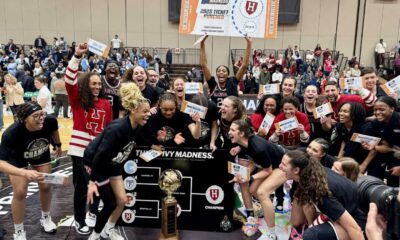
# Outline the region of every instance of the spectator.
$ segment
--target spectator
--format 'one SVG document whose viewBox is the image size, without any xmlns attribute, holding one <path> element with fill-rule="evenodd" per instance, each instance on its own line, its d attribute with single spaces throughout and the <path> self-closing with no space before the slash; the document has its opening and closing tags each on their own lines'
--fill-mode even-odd
<svg viewBox="0 0 400 240">
<path fill-rule="evenodd" d="M 7 71 L 14 76 L 16 75 L 17 68 L 17 64 L 15 62 L 14 58 L 10 57 L 8 60 Z"/>
<path fill-rule="evenodd" d="M 5 45 L 4 49 L 6 54 L 12 57 L 14 57 L 17 51 L 17 46 L 13 43 L 13 39 L 9 39 L 9 42 Z"/>
<path fill-rule="evenodd" d="M 166 90 L 166 91 L 170 89 L 170 81 L 168 73 L 166 72 L 164 67 L 161 67 L 160 69 L 159 80 L 157 86 Z"/>
<path fill-rule="evenodd" d="M 56 69 L 55 68 L 55 73 L 58 74 L 65 74 L 66 69 L 63 64 L 63 62 L 59 62 L 59 63 Z"/>
<path fill-rule="evenodd" d="M 317 66 L 321 66 L 321 61 L 322 49 L 320 44 L 318 43 L 315 48 L 314 51 L 314 56 Z"/>
<path fill-rule="evenodd" d="M 111 41 L 111 43 L 112 49 L 118 52 L 122 46 L 122 42 L 120 38 L 119 40 L 119 37 L 116 33 L 114 37 Z"/>
<path fill-rule="evenodd" d="M 141 66 L 143 69 L 147 69 L 148 65 L 147 59 L 146 58 L 143 53 L 139 55 L 139 59 L 138 63 L 140 67 Z"/>
<path fill-rule="evenodd" d="M 384 67 L 384 53 L 385 55 L 387 45 L 386 44 L 383 40 L 382 37 L 378 43 L 377 43 L 375 47 L 376 63 L 376 69 L 379 69 Z"/>
<path fill-rule="evenodd" d="M 4 83 L 4 91 L 6 103 L 7 105 L 10 109 L 14 117 L 14 120 L 16 120 L 17 109 L 20 105 L 24 103 L 23 97 L 24 93 L 24 91 L 20 83 L 18 83 L 16 78 L 12 75 L 7 73 L 4 77 L 5 82 Z"/>
<path fill-rule="evenodd" d="M 43 75 L 43 69 L 39 62 L 36 62 L 35 64 L 35 68 L 33 70 L 33 77 L 37 77 L 41 75 L 42 73 Z"/>
<path fill-rule="evenodd" d="M 35 39 L 34 43 L 34 47 L 37 49 L 44 49 L 42 50 L 46 49 L 47 43 L 44 38 L 40 37 L 42 36 L 40 35 Z"/>
<path fill-rule="evenodd" d="M 249 72 L 249 70 L 246 74 L 244 81 L 243 80 L 244 85 L 244 89 L 243 93 L 246 94 L 257 94 L 258 92 L 258 84 L 256 82 L 254 77 L 253 76 L 252 72 Z"/>
<path fill-rule="evenodd" d="M 354 67 L 350 67 L 350 73 L 351 77 L 357 77 L 361 76 L 361 70 L 359 68 L 359 64 L 356 62 L 354 65 Z"/>
<path fill-rule="evenodd" d="M 36 99 L 38 103 L 47 114 L 53 114 L 52 101 L 52 96 L 50 91 L 46 85 L 47 84 L 47 80 L 46 77 L 42 76 L 38 77 L 35 77 L 35 86 L 39 91 L 39 92 Z"/>
<path fill-rule="evenodd" d="M 279 68 L 276 68 L 274 73 L 272 75 L 271 83 L 277 83 L 281 84 L 281 83 L 283 79 L 283 75 L 279 70 Z"/>
<path fill-rule="evenodd" d="M 172 49 L 168 49 L 168 50 L 166 54 L 166 62 L 167 66 L 171 65 L 173 60 L 172 51 Z"/>
<path fill-rule="evenodd" d="M 57 79 L 53 82 L 52 86 L 51 91 L 55 99 L 55 103 L 54 114 L 58 118 L 60 107 L 64 108 L 63 109 L 63 117 L 65 118 L 69 118 L 68 115 L 68 109 L 69 105 L 68 94 L 66 90 L 65 82 L 64 81 L 63 75 L 58 75 Z"/>
</svg>

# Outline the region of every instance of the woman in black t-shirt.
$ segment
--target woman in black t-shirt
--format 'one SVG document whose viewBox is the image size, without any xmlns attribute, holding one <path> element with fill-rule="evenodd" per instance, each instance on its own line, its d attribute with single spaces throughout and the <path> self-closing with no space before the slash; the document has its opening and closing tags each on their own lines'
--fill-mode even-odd
<svg viewBox="0 0 400 240">
<path fill-rule="evenodd" d="M 200 55 L 202 70 L 207 83 L 210 95 L 211 100 L 216 103 L 218 108 L 220 108 L 222 104 L 223 99 L 229 96 L 238 96 L 238 84 L 242 79 L 245 73 L 249 63 L 250 54 L 252 45 L 252 39 L 249 37 L 245 37 L 247 44 L 243 61 L 243 63 L 240 67 L 235 76 L 229 78 L 229 69 L 227 66 L 221 65 L 216 69 L 216 77 L 212 76 L 210 71 L 207 65 L 207 60 L 205 48 L 205 41 L 208 36 L 207 36 L 200 42 Z"/>
<path fill-rule="evenodd" d="M 370 126 L 368 122 L 365 122 L 366 116 L 366 112 L 364 107 L 360 103 L 354 102 L 346 102 L 339 106 L 338 112 L 339 120 L 332 132 L 331 138 L 332 148 L 331 146 L 332 151 L 330 151 L 331 155 L 338 156 L 339 158 L 345 156 L 354 158 L 360 165 L 360 169 L 362 173 L 366 170 L 366 166 L 363 165 L 363 162 L 373 157 L 373 153 L 369 151 L 365 150 L 359 142 L 351 141 L 351 137 L 352 137 L 354 133 L 362 134 L 366 134 Z"/>
<path fill-rule="evenodd" d="M 142 96 L 140 91 L 135 83 L 126 83 L 121 86 L 120 92 L 122 105 L 128 112 L 127 116 L 113 121 L 106 127 L 102 133 L 93 140 L 85 150 L 85 162 L 90 169 L 90 179 L 87 194 L 87 203 L 93 203 L 94 195 L 99 196 L 103 202 L 104 206 L 97 216 L 95 227 L 89 239 L 100 239 L 100 235 L 104 238 L 108 238 L 116 235 L 114 227 L 122 212 L 127 200 L 121 166 L 135 148 L 138 140 L 143 137 L 141 134 L 142 128 L 147 122 L 151 114 L 149 102 Z"/>
<path fill-rule="evenodd" d="M 199 139 L 201 132 L 201 120 L 199 114 L 194 114 L 190 116 L 188 114 L 184 113 L 179 110 L 175 95 L 167 92 L 160 97 L 159 104 L 159 110 L 150 119 L 145 131 L 149 139 L 145 139 L 146 145 L 152 146 L 152 148 L 161 150 L 166 147 L 186 146 L 186 140 L 190 138 Z"/>
<path fill-rule="evenodd" d="M 228 134 L 231 123 L 235 120 L 244 119 L 248 120 L 246 113 L 246 110 L 241 100 L 237 97 L 233 96 L 229 96 L 223 100 L 220 111 L 219 122 L 218 120 L 219 128 L 219 133 L 217 137 L 216 143 L 216 147 L 224 149 L 230 149 L 234 146 L 230 140 L 229 134 Z"/>
<path fill-rule="evenodd" d="M 329 142 L 326 140 L 322 138 L 318 138 L 311 141 L 306 150 L 309 155 L 313 157 L 321 163 L 324 167 L 331 168 L 336 160 L 336 158 L 335 157 L 328 154 L 329 148 Z"/>
<path fill-rule="evenodd" d="M 276 239 L 275 224 L 275 213 L 272 202 L 270 199 L 271 194 L 287 180 L 284 174 L 278 167 L 284 154 L 284 149 L 278 145 L 272 144 L 258 135 L 254 135 L 249 123 L 244 120 L 234 120 L 230 127 L 229 135 L 232 143 L 237 144 L 241 147 L 240 155 L 248 155 L 253 161 L 248 161 L 239 159 L 239 164 L 249 168 L 252 175 L 248 178 L 245 176 L 236 175 L 231 182 L 236 182 L 240 184 L 245 205 L 248 214 L 247 222 L 243 228 L 243 232 L 248 236 L 252 236 L 257 230 L 254 215 L 251 210 L 252 206 L 251 194 L 256 196 L 261 204 L 265 219 L 267 223 L 268 239 Z"/>
<path fill-rule="evenodd" d="M 15 230 L 14 239 L 26 239 L 26 235 L 23 224 L 25 210 L 27 191 L 29 181 L 38 181 L 40 195 L 42 214 L 40 221 L 41 225 L 46 233 L 55 233 L 57 227 L 52 220 L 49 212 L 51 205 L 51 190 L 49 184 L 41 182 L 45 179 L 42 173 L 52 173 L 52 168 L 50 162 L 50 152 L 49 147 L 51 142 L 54 141 L 56 148 L 56 157 L 60 156 L 62 152 L 57 119 L 51 116 L 46 117 L 46 113 L 42 109 L 36 102 L 27 102 L 19 106 L 17 113 L 19 121 L 14 123 L 3 133 L 0 148 L 0 171 L 9 175 L 14 194 L 12 200 L 12 213 Z M 26 169 L 30 163 L 33 170 Z"/>
<path fill-rule="evenodd" d="M 335 173 L 330 169 L 323 167 L 318 161 L 302 151 L 296 150 L 286 152 L 281 162 L 280 168 L 285 174 L 288 180 L 292 179 L 299 184 L 294 194 L 294 199 L 292 209 L 291 221 L 293 229 L 297 229 L 307 222 L 309 227 L 300 238 L 307 240 L 353 239 L 364 239 L 363 232 L 365 227 L 366 219 L 365 215 L 359 208 L 357 204 L 357 187 L 355 183 L 346 178 Z M 317 216 L 317 207 L 321 214 Z"/>
<path fill-rule="evenodd" d="M 371 162 L 366 162 L 369 170 L 371 165 L 375 166 L 374 170 L 381 170 L 377 173 L 381 173 L 381 178 L 386 177 L 388 186 L 399 187 L 400 165 L 400 156 L 399 152 L 400 142 L 400 113 L 395 111 L 397 107 L 397 103 L 394 98 L 387 96 L 382 96 L 374 103 L 374 114 L 377 119 L 371 122 L 370 135 L 381 138 L 381 142 L 377 145 L 373 146 L 363 142 L 363 147 L 366 149 L 377 153 L 376 158 Z M 386 167 L 386 173 L 382 173 L 383 169 L 381 168 L 383 162 Z M 379 166 L 376 166 L 378 162 Z"/>
</svg>

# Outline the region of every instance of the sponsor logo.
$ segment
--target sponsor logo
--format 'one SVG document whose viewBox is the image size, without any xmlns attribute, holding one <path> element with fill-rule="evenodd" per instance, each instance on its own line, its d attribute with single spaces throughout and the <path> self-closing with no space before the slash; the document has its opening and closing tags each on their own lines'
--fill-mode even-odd
<svg viewBox="0 0 400 240">
<path fill-rule="evenodd" d="M 123 211 L 122 216 L 122 220 L 126 223 L 130 223 L 134 222 L 135 218 L 135 214 L 132 210 L 128 209 L 127 209 Z"/>
<path fill-rule="evenodd" d="M 136 197 L 133 195 L 135 194 L 129 193 L 126 194 L 127 198 L 127 201 L 125 205 L 127 207 L 133 207 L 135 205 L 136 201 Z"/>
<path fill-rule="evenodd" d="M 132 160 L 128 160 L 124 165 L 124 169 L 127 174 L 134 174 L 136 172 L 137 168 L 137 164 Z"/>
<path fill-rule="evenodd" d="M 221 187 L 220 187 L 216 185 L 211 185 L 206 191 L 206 198 L 208 202 L 215 205 L 219 204 L 223 201 L 224 197 L 224 192 Z"/>
<path fill-rule="evenodd" d="M 132 177 L 128 177 L 124 179 L 124 185 L 126 190 L 131 191 L 135 189 L 136 187 L 136 183 L 137 185 L 136 179 Z"/>
</svg>

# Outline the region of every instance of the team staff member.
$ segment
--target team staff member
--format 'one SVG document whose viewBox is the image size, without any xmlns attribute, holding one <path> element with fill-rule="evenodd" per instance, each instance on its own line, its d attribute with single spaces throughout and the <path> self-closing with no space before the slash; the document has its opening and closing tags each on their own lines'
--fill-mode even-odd
<svg viewBox="0 0 400 240">
<path fill-rule="evenodd" d="M 103 209 L 99 212 L 94 230 L 89 239 L 90 240 L 97 240 L 101 237 L 106 238 L 110 237 L 112 239 L 125 239 L 119 235 L 115 238 L 111 235 L 116 233 L 113 229 L 123 210 L 127 199 L 122 176 L 122 168 L 121 164 L 127 159 L 136 146 L 136 142 L 143 136 L 141 134 L 142 128 L 147 122 L 150 116 L 150 106 L 147 100 L 142 95 L 138 87 L 133 83 L 122 84 L 120 91 L 121 95 L 122 106 L 128 111 L 128 115 L 124 118 L 115 120 L 107 126 L 101 135 L 96 138 L 88 148 L 94 155 L 91 164 L 91 170 L 90 179 L 87 196 L 88 203 L 92 203 L 95 194 L 100 197 L 104 203 Z"/>
<path fill-rule="evenodd" d="M 341 105 L 346 102 L 357 102 L 363 105 L 364 108 L 367 109 L 366 105 L 364 101 L 361 97 L 357 95 L 347 94 L 341 94 L 338 87 L 336 82 L 334 81 L 328 81 L 324 87 L 324 94 L 327 99 L 331 104 L 333 111 L 333 116 L 325 118 L 323 121 L 321 121 L 323 129 L 327 131 L 334 127 L 335 125 L 339 120 L 338 110 Z"/>
<path fill-rule="evenodd" d="M 229 133 L 232 143 L 237 144 L 241 147 L 240 155 L 247 155 L 251 157 L 252 161 L 240 160 L 239 163 L 251 169 L 254 174 L 250 176 L 250 179 L 246 179 L 244 176 L 236 175 L 231 182 L 238 182 L 241 187 L 244 201 L 248 214 L 248 218 L 243 230 L 247 236 L 251 236 L 255 234 L 257 230 L 257 223 L 252 212 L 252 200 L 251 195 L 255 195 L 261 203 L 263 212 L 268 226 L 268 232 L 265 239 L 272 240 L 277 240 L 275 229 L 275 214 L 273 204 L 269 196 L 286 181 L 284 173 L 278 168 L 281 160 L 284 154 L 284 150 L 277 145 L 269 143 L 263 138 L 257 135 L 254 135 L 249 123 L 244 120 L 235 120 L 230 127 Z M 248 183 L 252 180 L 250 187 Z"/>
<path fill-rule="evenodd" d="M 49 212 L 51 205 L 51 190 L 49 185 L 44 183 L 40 183 L 44 178 L 40 172 L 47 173 L 52 173 L 52 168 L 50 162 L 50 153 L 49 146 L 51 141 L 56 142 L 56 157 L 61 156 L 61 144 L 59 136 L 57 119 L 52 116 L 46 116 L 40 105 L 35 102 L 26 102 L 19 107 L 17 114 L 19 121 L 14 123 L 3 133 L 0 148 L 0 171 L 4 172 L 9 175 L 14 194 L 12 200 L 12 213 L 15 230 L 14 240 L 26 240 L 26 235 L 23 224 L 27 192 L 27 189 L 29 181 L 39 181 L 39 189 L 41 206 L 42 212 L 40 221 L 41 225 L 46 233 L 55 233 L 56 229 L 56 225 L 52 220 Z M 30 164 L 34 170 L 27 170 L 28 164 Z"/>
<path fill-rule="evenodd" d="M 81 56 L 88 51 L 87 45 L 82 43 L 77 46 L 74 55 L 70 61 L 67 68 L 64 80 L 65 80 L 66 86 L 73 115 L 73 129 L 68 153 L 71 157 L 73 162 L 74 205 L 75 228 L 78 233 L 83 235 L 87 235 L 91 232 L 85 222 L 87 185 L 89 180 L 89 177 L 84 167 L 83 160 L 84 151 L 87 146 L 96 136 L 100 134 L 108 123 L 112 121 L 113 115 L 112 107 L 103 91 L 103 86 L 100 77 L 97 73 L 84 73 L 77 79 L 79 65 Z M 88 214 L 89 225 L 94 225 L 95 217 L 97 210 L 97 206 L 95 203 Z"/>
<path fill-rule="evenodd" d="M 216 77 L 212 76 L 210 71 L 207 65 L 207 60 L 205 48 L 205 40 L 209 37 L 207 36 L 200 42 L 200 58 L 203 74 L 208 86 L 209 91 L 211 100 L 215 102 L 220 109 L 223 99 L 229 96 L 238 96 L 238 84 L 242 79 L 247 69 L 249 62 L 250 55 L 252 44 L 252 39 L 249 37 L 245 37 L 247 44 L 244 57 L 243 62 L 239 69 L 234 77 L 229 77 L 229 69 L 227 66 L 221 65 L 216 69 Z"/>
<path fill-rule="evenodd" d="M 346 239 L 359 240 L 364 239 L 363 230 L 365 227 L 366 218 L 364 213 L 357 207 L 357 186 L 353 182 L 346 178 L 335 173 L 330 169 L 323 167 L 316 159 L 310 158 L 304 151 L 294 150 L 286 153 L 283 158 L 279 168 L 285 173 L 287 179 L 293 180 L 299 184 L 294 194 L 294 199 L 292 209 L 292 225 L 296 228 L 304 224 L 306 219 L 308 223 L 312 223 L 317 219 L 316 206 L 323 215 L 318 217 L 319 225 L 315 224 L 304 231 L 303 240 L 329 240 Z"/>
</svg>

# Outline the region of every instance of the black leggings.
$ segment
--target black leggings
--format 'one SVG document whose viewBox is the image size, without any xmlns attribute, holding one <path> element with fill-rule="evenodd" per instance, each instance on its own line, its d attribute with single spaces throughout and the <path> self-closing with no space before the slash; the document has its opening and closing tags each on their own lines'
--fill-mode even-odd
<svg viewBox="0 0 400 240">
<path fill-rule="evenodd" d="M 110 184 L 106 184 L 106 185 L 99 187 L 98 188 L 99 193 L 100 197 L 104 204 L 104 206 L 97 216 L 96 224 L 94 228 L 95 233 L 100 233 L 104 227 L 113 211 L 114 211 L 117 205 L 116 206 L 116 201 L 114 193 Z"/>
<path fill-rule="evenodd" d="M 73 163 L 73 173 L 74 195 L 74 216 L 76 221 L 81 225 L 85 225 L 86 208 L 87 192 L 88 191 L 87 186 L 89 182 L 89 176 L 84 167 L 83 158 L 75 156 L 71 156 Z M 94 203 L 89 206 L 90 212 L 97 215 L 98 212 L 99 198 L 95 197 Z"/>
</svg>

